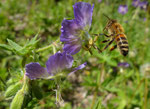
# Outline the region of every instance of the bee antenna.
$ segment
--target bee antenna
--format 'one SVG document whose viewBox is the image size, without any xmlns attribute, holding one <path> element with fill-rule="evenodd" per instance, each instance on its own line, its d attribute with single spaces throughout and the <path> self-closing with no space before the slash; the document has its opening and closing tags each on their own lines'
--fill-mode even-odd
<svg viewBox="0 0 150 109">
<path fill-rule="evenodd" d="M 103 13 L 104 16 L 109 20 L 111 20 L 107 15 Z"/>
</svg>

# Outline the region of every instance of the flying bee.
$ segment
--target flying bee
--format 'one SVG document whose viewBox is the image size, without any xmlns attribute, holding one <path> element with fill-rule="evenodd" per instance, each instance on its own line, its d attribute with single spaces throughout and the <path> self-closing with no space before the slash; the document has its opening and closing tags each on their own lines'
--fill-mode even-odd
<svg viewBox="0 0 150 109">
<path fill-rule="evenodd" d="M 101 52 L 107 48 L 115 41 L 116 43 L 116 45 L 111 48 L 110 51 L 111 51 L 118 47 L 120 51 L 120 53 L 124 56 L 126 56 L 128 54 L 129 48 L 129 47 L 126 35 L 124 34 L 124 30 L 122 26 L 120 26 L 122 25 L 118 23 L 117 20 L 113 19 L 111 19 L 107 16 L 104 14 L 105 17 L 109 20 L 106 25 L 104 29 L 103 28 L 103 32 L 106 30 L 109 34 L 110 35 L 104 34 L 102 35 L 104 35 L 109 38 L 110 38 L 110 39 L 102 41 L 103 43 L 108 42 L 109 42 L 101 51 Z"/>
</svg>

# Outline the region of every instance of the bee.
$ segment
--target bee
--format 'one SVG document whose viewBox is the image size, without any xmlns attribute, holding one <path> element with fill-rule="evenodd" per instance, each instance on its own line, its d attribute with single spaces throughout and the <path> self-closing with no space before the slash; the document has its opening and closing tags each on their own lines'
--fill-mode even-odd
<svg viewBox="0 0 150 109">
<path fill-rule="evenodd" d="M 122 25 L 118 23 L 117 20 L 113 19 L 111 19 L 107 16 L 104 14 L 104 15 L 108 20 L 108 21 L 106 25 L 103 30 L 104 33 L 105 29 L 109 34 L 110 35 L 104 34 L 102 34 L 110 39 L 102 41 L 103 43 L 108 42 L 109 42 L 101 51 L 101 52 L 107 48 L 115 41 L 116 43 L 116 45 L 111 48 L 110 51 L 114 50 L 115 48 L 119 48 L 120 52 L 123 56 L 126 56 L 128 54 L 129 48 L 128 41 L 126 35 L 124 34 L 124 30 L 122 26 L 120 26 Z"/>
</svg>

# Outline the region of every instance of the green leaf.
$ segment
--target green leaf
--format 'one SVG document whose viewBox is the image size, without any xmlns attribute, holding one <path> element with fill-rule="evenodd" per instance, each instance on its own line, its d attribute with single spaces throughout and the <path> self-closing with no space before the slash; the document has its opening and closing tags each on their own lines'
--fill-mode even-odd
<svg viewBox="0 0 150 109">
<path fill-rule="evenodd" d="M 27 43 L 26 47 L 33 45 L 35 45 L 40 39 L 37 40 L 38 34 L 40 33 L 37 33 L 34 38 L 33 38 Z"/>
<path fill-rule="evenodd" d="M 1 45 L 2 47 L 10 50 L 19 55 L 22 55 L 23 56 L 31 52 L 35 47 L 35 46 L 40 39 L 37 39 L 38 35 L 38 33 L 36 36 L 29 41 L 29 39 L 27 42 L 24 46 L 24 47 L 21 46 L 9 39 L 7 39 L 7 40 L 9 44 L 9 46 L 7 45 Z"/>
<path fill-rule="evenodd" d="M 94 109 L 106 109 L 102 106 L 102 102 L 101 98 L 99 98 L 95 106 L 94 105 Z"/>
<path fill-rule="evenodd" d="M 10 46 L 11 47 L 15 50 L 18 51 L 22 49 L 22 47 L 16 43 L 9 39 L 7 39 L 8 42 Z"/>
<path fill-rule="evenodd" d="M 0 47 L 4 49 L 12 51 L 10 50 L 12 50 L 10 46 L 5 44 L 0 44 Z"/>
</svg>

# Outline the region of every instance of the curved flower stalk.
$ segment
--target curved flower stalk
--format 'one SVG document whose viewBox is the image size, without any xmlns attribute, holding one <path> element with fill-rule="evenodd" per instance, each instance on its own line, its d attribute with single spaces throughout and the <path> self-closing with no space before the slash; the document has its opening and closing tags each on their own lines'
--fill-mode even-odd
<svg viewBox="0 0 150 109">
<path fill-rule="evenodd" d="M 92 6 L 88 3 L 83 2 L 79 2 L 74 5 L 73 4 L 74 14 L 75 18 L 71 20 L 64 19 L 62 22 L 61 32 L 60 41 L 64 42 L 64 46 L 63 50 L 72 55 L 73 55 L 79 52 L 82 47 L 82 45 L 87 44 L 90 38 L 90 37 L 89 33 L 88 33 L 91 26 L 92 18 L 93 11 L 94 5 Z"/>
<path fill-rule="evenodd" d="M 65 76 L 65 73 L 62 72 L 65 72 L 67 70 L 73 72 L 74 72 L 85 67 L 86 65 L 86 63 L 85 63 L 81 65 L 76 68 L 73 68 L 72 70 L 72 65 L 74 60 L 72 56 L 69 54 L 65 52 L 61 53 L 62 52 L 57 52 L 57 53 L 49 57 L 48 61 L 46 63 L 46 68 L 42 67 L 38 62 L 32 62 L 26 65 L 25 67 L 26 73 L 25 73 L 31 80 L 36 79 L 42 78 L 45 79 L 51 79 L 55 78 L 59 76 Z"/>
</svg>

